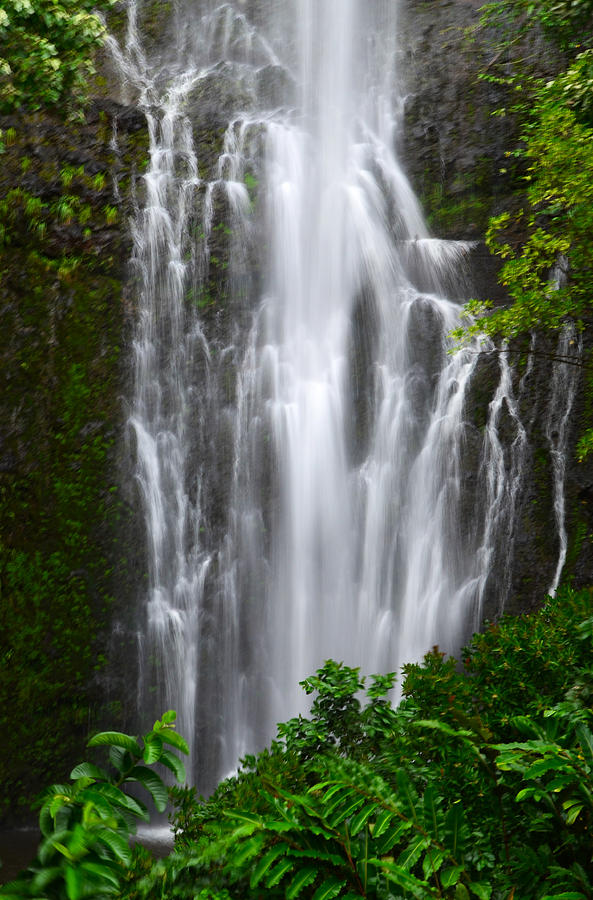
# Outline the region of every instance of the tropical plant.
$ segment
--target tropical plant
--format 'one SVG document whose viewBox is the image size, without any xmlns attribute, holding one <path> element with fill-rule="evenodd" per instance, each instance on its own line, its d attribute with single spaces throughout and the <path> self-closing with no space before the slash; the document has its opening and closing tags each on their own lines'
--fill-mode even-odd
<svg viewBox="0 0 593 900">
<path fill-rule="evenodd" d="M 94 72 L 92 57 L 94 50 L 102 43 L 105 26 L 96 11 L 106 11 L 116 0 L 0 0 L 0 113 L 6 113 L 21 108 L 38 109 L 44 106 L 56 106 L 83 92 L 87 77 Z"/>
<path fill-rule="evenodd" d="M 42 838 L 35 861 L 14 881 L 0 888 L 0 900 L 12 900 L 16 897 L 34 897 L 40 900 L 81 900 L 86 897 L 101 898 L 117 894 L 132 858 L 129 839 L 136 829 L 137 820 L 149 822 L 148 810 L 143 802 L 124 791 L 124 786 L 135 784 L 145 788 L 159 813 L 165 810 L 167 802 L 167 788 L 161 776 L 150 767 L 158 763 L 170 770 L 178 781 L 184 781 L 185 773 L 183 763 L 175 751 L 188 752 L 186 741 L 173 729 L 177 713 L 169 711 L 140 739 L 120 732 L 99 732 L 88 743 L 89 748 L 109 747 L 109 771 L 91 762 L 82 762 L 72 770 L 70 784 L 54 784 L 43 794 L 39 822 Z"/>
</svg>

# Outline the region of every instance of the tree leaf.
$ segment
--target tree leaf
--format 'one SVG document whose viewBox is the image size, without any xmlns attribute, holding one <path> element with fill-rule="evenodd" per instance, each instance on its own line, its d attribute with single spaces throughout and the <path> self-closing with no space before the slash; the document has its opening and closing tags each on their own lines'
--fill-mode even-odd
<svg viewBox="0 0 593 900">
<path fill-rule="evenodd" d="M 428 849 L 422 862 L 423 874 L 426 879 L 434 875 L 440 868 L 445 856 L 444 852 L 434 847 Z"/>
<path fill-rule="evenodd" d="M 386 830 L 389 826 L 393 818 L 393 813 L 389 810 L 384 810 L 377 818 L 371 829 L 373 838 L 379 838 Z"/>
<path fill-rule="evenodd" d="M 460 865 L 448 867 L 442 870 L 440 876 L 442 887 L 446 889 L 457 883 L 461 874 L 462 874 L 464 870 L 463 866 Z"/>
<path fill-rule="evenodd" d="M 492 886 L 486 882 L 469 882 L 469 890 L 479 898 L 479 900 L 490 900 L 492 892 Z"/>
<path fill-rule="evenodd" d="M 388 881 L 394 882 L 417 898 L 426 898 L 429 886 L 427 882 L 417 878 L 406 870 L 395 864 L 387 860 L 375 859 L 370 859 L 369 863 L 382 869 Z"/>
<path fill-rule="evenodd" d="M 402 820 L 387 830 L 376 842 L 375 849 L 378 855 L 384 855 L 390 851 L 406 832 L 412 828 L 412 823 L 408 820 Z"/>
<path fill-rule="evenodd" d="M 526 771 L 524 777 L 530 779 L 535 779 L 540 777 L 550 771 L 563 770 L 568 776 L 577 777 L 570 763 L 563 759 L 556 757 L 554 758 L 547 758 L 536 760 Z"/>
<path fill-rule="evenodd" d="M 593 735 L 589 729 L 585 724 L 579 724 L 576 729 L 576 734 L 583 753 L 583 755 L 590 769 L 593 770 Z"/>
<path fill-rule="evenodd" d="M 328 815 L 328 822 L 334 827 L 335 827 L 350 817 L 364 802 L 364 797 L 359 795 L 353 799 L 343 808 L 335 811 L 335 812 L 330 818 Z"/>
<path fill-rule="evenodd" d="M 131 866 L 132 858 L 132 852 L 127 838 L 125 838 L 119 833 L 111 829 L 103 828 L 97 834 L 96 839 L 111 849 L 115 857 L 119 858 L 127 867 Z"/>
<path fill-rule="evenodd" d="M 189 755 L 189 747 L 186 740 L 174 730 L 170 728 L 163 728 L 159 733 L 159 735 L 165 743 L 169 744 L 184 754 Z"/>
<path fill-rule="evenodd" d="M 266 886 L 269 888 L 276 886 L 288 872 L 294 868 L 294 860 L 289 858 L 283 860 L 270 872 L 266 881 Z"/>
<path fill-rule="evenodd" d="M 342 888 L 346 883 L 346 879 L 340 879 L 334 876 L 324 881 L 319 887 L 318 887 L 313 896 L 312 900 L 331 900 L 339 894 Z"/>
<path fill-rule="evenodd" d="M 78 900 L 82 896 L 83 886 L 83 882 L 82 871 L 77 867 L 67 866 L 65 873 L 66 890 L 69 900 Z"/>
<path fill-rule="evenodd" d="M 361 830 L 368 821 L 377 811 L 377 805 L 374 803 L 369 803 L 351 820 L 349 828 L 350 833 L 353 837 Z"/>
<path fill-rule="evenodd" d="M 314 881 L 317 875 L 318 869 L 308 866 L 299 870 L 296 874 L 286 890 L 286 900 L 295 900 L 303 889 Z"/>
<path fill-rule="evenodd" d="M 423 798 L 424 812 L 424 821 L 426 830 L 438 843 L 439 837 L 438 816 L 437 812 L 436 793 L 434 787 L 429 784 L 425 789 Z"/>
<path fill-rule="evenodd" d="M 465 836 L 465 816 L 463 808 L 459 800 L 448 810 L 445 817 L 444 834 L 444 841 L 445 845 L 450 851 L 453 858 L 456 859 L 462 855 Z"/>
<path fill-rule="evenodd" d="M 104 781 L 109 781 L 109 777 L 105 771 L 99 767 L 89 762 L 82 762 L 73 769 L 70 774 L 70 778 L 74 780 L 83 777 L 88 777 Z"/>
<path fill-rule="evenodd" d="M 151 765 L 160 759 L 163 745 L 163 741 L 158 734 L 151 734 L 146 736 L 145 740 L 145 744 L 142 755 L 144 763 Z"/>
<path fill-rule="evenodd" d="M 397 865 L 408 871 L 413 867 L 420 857 L 423 850 L 430 845 L 430 839 L 422 835 L 416 835 L 405 849 L 400 854 L 397 860 Z"/>
<path fill-rule="evenodd" d="M 177 781 L 182 784 L 185 782 L 186 776 L 185 766 L 182 760 L 169 750 L 162 750 L 160 757 L 159 762 L 166 766 L 174 775 Z"/>
<path fill-rule="evenodd" d="M 287 852 L 288 846 L 282 842 L 274 846 L 263 855 L 253 870 L 250 880 L 250 885 L 252 889 L 256 887 L 259 882 L 276 860 Z"/>
<path fill-rule="evenodd" d="M 162 812 L 165 810 L 168 800 L 168 791 L 166 786 L 160 776 L 155 772 L 144 766 L 136 766 L 131 769 L 126 778 L 126 782 L 132 781 L 136 781 L 142 785 L 151 795 L 157 811 Z"/>
<path fill-rule="evenodd" d="M 136 740 L 132 737 L 126 734 L 118 732 L 100 732 L 92 737 L 87 744 L 88 747 L 104 746 L 114 746 L 123 748 L 132 754 L 136 757 L 142 757 L 142 749 Z"/>
</svg>

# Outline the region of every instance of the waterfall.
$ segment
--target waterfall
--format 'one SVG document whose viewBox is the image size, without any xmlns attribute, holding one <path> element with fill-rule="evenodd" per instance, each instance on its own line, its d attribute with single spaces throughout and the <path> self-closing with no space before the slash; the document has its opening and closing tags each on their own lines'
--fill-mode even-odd
<svg viewBox="0 0 593 900">
<path fill-rule="evenodd" d="M 191 738 L 193 774 L 203 791 L 273 735 L 275 723 L 305 709 L 299 682 L 331 656 L 370 673 L 397 669 L 435 644 L 454 652 L 477 625 L 501 532 L 512 533 L 526 443 L 505 352 L 500 355 L 500 381 L 479 447 L 467 417 L 468 392 L 480 358 L 474 347 L 451 353 L 449 334 L 468 295 L 467 262 L 471 244 L 433 239 L 397 157 L 403 100 L 398 90 L 397 3 L 392 0 L 179 0 L 166 38 L 151 53 L 141 45 L 143 5 L 130 0 L 126 41 L 109 40 L 128 98 L 138 103 L 148 119 L 150 164 L 141 181 L 132 229 L 138 308 L 129 420 L 131 447 L 147 539 L 147 585 L 140 588 L 139 645 L 142 710 L 174 706 L 180 714 L 180 731 Z M 505 460 L 498 429 L 503 406 L 515 424 L 512 461 Z M 480 479 L 469 503 L 465 483 L 471 467 Z M 564 419 L 549 432 L 555 448 L 563 439 Z M 555 513 L 564 521 L 560 485 Z"/>
</svg>

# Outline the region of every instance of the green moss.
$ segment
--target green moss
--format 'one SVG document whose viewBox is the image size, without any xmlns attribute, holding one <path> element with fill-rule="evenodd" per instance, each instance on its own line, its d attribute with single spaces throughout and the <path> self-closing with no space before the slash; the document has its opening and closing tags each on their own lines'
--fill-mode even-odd
<svg viewBox="0 0 593 900">
<path fill-rule="evenodd" d="M 111 127 L 104 145 L 89 128 L 86 139 L 99 166 L 99 175 L 90 175 L 82 165 L 69 163 L 72 136 L 42 116 L 24 120 L 4 155 L 0 183 L 0 222 L 5 238 L 0 254 L 3 277 L 0 286 L 0 357 L 4 378 L 0 401 L 0 419 L 3 424 L 0 446 L 0 729 L 12 732 L 21 754 L 0 750 L 0 817 L 8 812 L 14 821 L 53 771 L 62 771 L 78 756 L 88 730 L 111 697 L 99 685 L 106 659 L 115 584 L 125 581 L 126 547 L 119 544 L 121 522 L 126 515 L 115 481 L 115 441 L 120 420 L 119 397 L 121 393 L 119 348 L 124 327 L 121 276 L 128 251 L 118 221 L 121 215 L 112 198 L 108 158 Z M 144 133 L 120 136 L 122 156 L 131 161 L 147 138 Z M 26 152 L 31 140 L 43 149 L 41 159 Z M 21 187 L 24 158 L 27 183 Z"/>
</svg>

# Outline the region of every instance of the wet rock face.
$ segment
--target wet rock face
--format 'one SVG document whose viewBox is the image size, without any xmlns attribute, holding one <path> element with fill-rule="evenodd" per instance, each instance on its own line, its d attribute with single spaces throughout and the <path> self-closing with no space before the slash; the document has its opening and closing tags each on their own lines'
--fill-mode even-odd
<svg viewBox="0 0 593 900">
<path fill-rule="evenodd" d="M 107 686 L 103 664 L 111 641 L 110 621 L 141 578 L 141 538 L 134 536 L 121 483 L 123 435 L 122 386 L 127 375 L 127 354 L 119 351 L 128 338 L 133 300 L 128 268 L 131 245 L 127 220 L 132 208 L 132 182 L 145 162 L 147 141 L 145 124 L 138 112 L 105 99 L 92 101 L 83 120 L 70 124 L 46 112 L 1 119 L 5 147 L 0 159 L 0 496 L 0 660 L 12 659 L 0 682 L 0 709 L 23 730 L 18 761 L 9 745 L 0 756 L 0 775 L 5 790 L 0 802 L 0 819 L 7 803 L 24 796 L 22 810 L 28 810 L 28 799 L 47 782 L 48 772 L 66 772 L 83 744 L 91 708 L 99 719 L 109 699 L 126 695 Z M 25 734 L 34 721 L 36 732 L 56 736 L 40 755 Z"/>
<path fill-rule="evenodd" d="M 500 304 L 509 300 L 497 280 L 498 262 L 486 249 L 483 240 L 489 217 L 514 207 L 520 172 L 505 154 L 518 140 L 512 117 L 492 117 L 492 111 L 507 104 L 503 89 L 479 78 L 496 57 L 495 34 L 479 26 L 481 0 L 402 0 L 401 26 L 403 33 L 400 69 L 405 78 L 404 115 L 400 151 L 413 186 L 420 199 L 435 236 L 476 241 L 471 257 L 473 296 Z M 523 478 L 518 495 L 518 511 L 512 536 L 513 560 L 498 560 L 486 601 L 485 616 L 494 617 L 501 611 L 495 582 L 506 575 L 505 568 L 512 567 L 507 611 L 518 613 L 539 605 L 550 585 L 559 550 L 554 511 L 553 468 L 550 437 L 546 432 L 556 340 L 539 336 L 532 371 L 525 379 L 528 339 L 513 348 L 515 397 L 519 395 L 519 413 L 527 431 Z M 576 463 L 576 442 L 591 420 L 592 390 L 582 373 L 570 418 L 565 485 L 566 524 L 568 549 L 565 571 L 576 586 L 589 584 L 593 570 L 593 462 Z M 486 502 L 477 465 L 489 406 L 499 375 L 496 357 L 484 357 L 477 369 L 466 412 L 475 440 L 469 442 L 465 465 L 468 516 L 472 506 Z M 551 48 L 536 38 L 536 52 L 530 54 L 539 75 L 553 75 L 559 62 Z M 501 415 L 500 438 L 505 444 L 504 463 L 509 468 L 513 431 Z M 592 342 L 589 332 L 584 333 L 585 353 Z"/>
<path fill-rule="evenodd" d="M 402 153 L 408 173 L 426 211 L 430 225 L 438 236 L 462 239 L 479 239 L 483 236 L 488 217 L 498 211 L 511 189 L 508 177 L 502 176 L 510 128 L 508 120 L 492 118 L 490 113 L 505 102 L 499 87 L 478 79 L 493 56 L 489 36 L 479 26 L 479 8 L 482 4 L 473 0 L 405 0 L 402 5 L 403 57 L 400 67 L 406 77 Z"/>
</svg>

